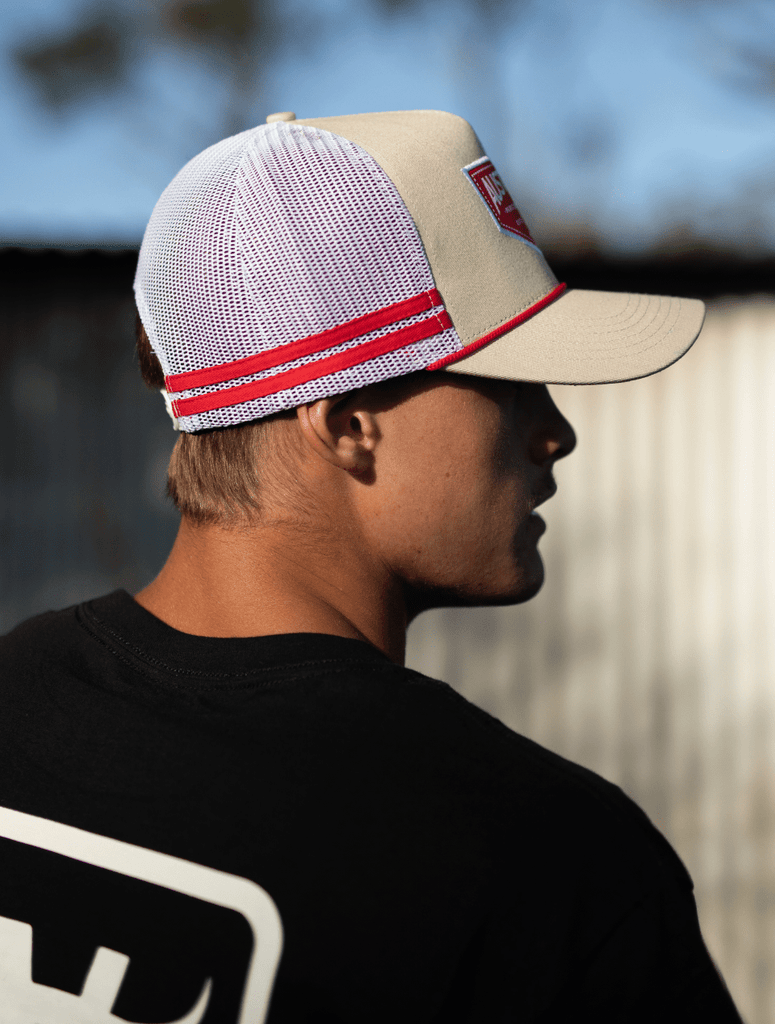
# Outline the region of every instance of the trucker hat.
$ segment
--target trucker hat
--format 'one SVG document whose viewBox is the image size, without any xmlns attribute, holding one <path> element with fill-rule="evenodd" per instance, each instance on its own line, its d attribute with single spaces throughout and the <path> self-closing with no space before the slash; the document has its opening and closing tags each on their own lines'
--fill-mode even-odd
<svg viewBox="0 0 775 1024">
<path fill-rule="evenodd" d="M 587 384 L 630 380 L 660 371 L 686 352 L 700 332 L 705 308 L 699 300 L 569 288 L 556 279 L 470 124 L 447 112 L 421 110 L 300 119 L 291 113 L 271 115 L 266 123 L 216 143 L 187 163 L 161 195 L 145 231 L 134 284 L 139 315 L 165 374 L 165 400 L 176 427 L 189 433 L 246 422 L 311 401 L 423 369 L 546 383 Z"/>
</svg>

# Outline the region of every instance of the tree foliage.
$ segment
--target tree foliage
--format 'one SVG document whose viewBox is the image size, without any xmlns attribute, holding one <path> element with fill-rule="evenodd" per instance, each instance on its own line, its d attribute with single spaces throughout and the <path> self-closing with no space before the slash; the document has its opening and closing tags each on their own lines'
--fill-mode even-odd
<svg viewBox="0 0 775 1024">
<path fill-rule="evenodd" d="M 125 81 L 127 70 L 127 47 L 129 27 L 119 11 L 89 10 L 84 12 L 76 23 L 61 33 L 41 39 L 35 39 L 20 46 L 13 52 L 17 65 L 35 85 L 43 102 L 50 108 L 56 110 L 71 106 L 95 93 L 118 87 Z"/>
<path fill-rule="evenodd" d="M 12 55 L 19 70 L 33 83 L 43 104 L 54 112 L 62 113 L 94 95 L 115 91 L 127 84 L 132 74 L 134 59 L 151 40 L 174 43 L 185 48 L 198 48 L 227 66 L 236 77 L 258 79 L 256 60 L 277 42 L 280 26 L 272 0 L 166 0 L 151 7 L 141 4 L 85 7 L 69 27 L 59 33 L 26 42 L 16 48 Z M 235 82 L 235 89 L 245 88 L 246 82 Z"/>
</svg>

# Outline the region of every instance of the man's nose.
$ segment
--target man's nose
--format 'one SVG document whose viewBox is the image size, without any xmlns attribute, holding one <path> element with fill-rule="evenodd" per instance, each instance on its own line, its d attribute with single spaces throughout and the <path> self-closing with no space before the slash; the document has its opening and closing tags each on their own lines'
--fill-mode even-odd
<svg viewBox="0 0 775 1024">
<path fill-rule="evenodd" d="M 545 389 L 544 400 L 546 404 L 545 409 L 545 417 L 534 441 L 533 450 L 533 458 L 538 462 L 550 461 L 554 462 L 570 454 L 576 446 L 576 435 L 574 429 L 555 404 L 546 387 Z"/>
</svg>

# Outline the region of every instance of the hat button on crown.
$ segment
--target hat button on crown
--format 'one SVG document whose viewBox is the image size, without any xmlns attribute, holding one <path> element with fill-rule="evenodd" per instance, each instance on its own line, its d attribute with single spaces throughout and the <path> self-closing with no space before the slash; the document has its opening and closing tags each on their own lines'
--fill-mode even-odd
<svg viewBox="0 0 775 1024">
<path fill-rule="evenodd" d="M 283 112 L 273 113 L 267 116 L 266 123 L 272 123 L 282 121 L 288 122 L 296 119 L 296 114 L 291 111 L 287 111 Z"/>
</svg>

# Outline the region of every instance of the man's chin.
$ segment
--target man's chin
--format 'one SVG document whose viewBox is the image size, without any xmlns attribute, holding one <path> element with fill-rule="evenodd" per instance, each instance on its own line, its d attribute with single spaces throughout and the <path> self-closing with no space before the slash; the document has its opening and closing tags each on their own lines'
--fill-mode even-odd
<svg viewBox="0 0 775 1024">
<path fill-rule="evenodd" d="M 508 592 L 486 598 L 482 600 L 472 602 L 472 606 L 506 606 L 520 604 L 530 600 L 537 595 L 544 583 L 543 565 L 541 565 L 541 572 L 532 577 L 530 582 L 523 583 Z"/>
<path fill-rule="evenodd" d="M 539 577 L 531 585 L 520 591 L 518 595 L 511 601 L 504 602 L 508 604 L 517 604 L 526 602 L 536 596 L 543 586 L 544 580 L 543 566 Z"/>
<path fill-rule="evenodd" d="M 435 608 L 456 607 L 499 607 L 521 604 L 535 597 L 543 585 L 545 573 L 542 561 L 536 552 L 537 563 L 527 578 L 523 573 L 518 580 L 513 580 L 500 586 L 484 585 L 469 589 L 462 587 L 458 589 L 429 591 L 414 593 L 408 604 L 409 622 L 421 612 Z"/>
</svg>

